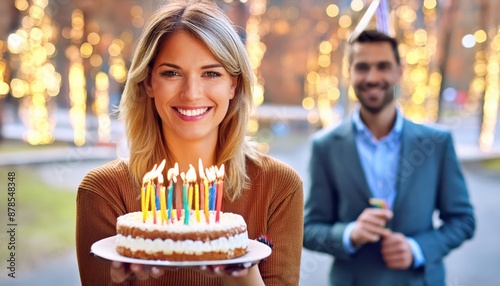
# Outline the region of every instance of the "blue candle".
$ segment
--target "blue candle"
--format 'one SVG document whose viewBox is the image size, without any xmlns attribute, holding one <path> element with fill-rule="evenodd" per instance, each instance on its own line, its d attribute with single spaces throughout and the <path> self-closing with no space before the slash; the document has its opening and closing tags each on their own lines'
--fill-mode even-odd
<svg viewBox="0 0 500 286">
<path fill-rule="evenodd" d="M 214 185 L 213 181 L 210 185 L 209 191 L 210 203 L 210 210 L 215 210 L 215 209 L 216 191 Z"/>
<path fill-rule="evenodd" d="M 155 198 L 156 210 L 159 211 L 160 209 L 160 199 L 159 192 L 160 188 L 161 187 L 155 186 Z"/>
<path fill-rule="evenodd" d="M 171 218 L 172 209 L 172 205 L 173 187 L 173 181 L 170 181 L 170 185 L 168 189 L 168 194 L 167 201 L 168 199 L 167 210 L 167 217 L 169 221 Z"/>
</svg>

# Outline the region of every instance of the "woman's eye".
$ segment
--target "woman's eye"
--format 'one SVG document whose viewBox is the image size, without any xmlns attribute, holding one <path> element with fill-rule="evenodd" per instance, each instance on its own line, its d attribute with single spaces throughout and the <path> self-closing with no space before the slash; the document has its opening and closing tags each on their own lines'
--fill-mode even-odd
<svg viewBox="0 0 500 286">
<path fill-rule="evenodd" d="M 170 77 L 176 76 L 180 74 L 175 71 L 164 71 L 160 73 L 161 76 Z"/>
<path fill-rule="evenodd" d="M 212 78 L 219 77 L 221 74 L 217 72 L 209 71 L 207 72 L 205 72 L 205 76 L 210 77 L 208 78 Z"/>
</svg>

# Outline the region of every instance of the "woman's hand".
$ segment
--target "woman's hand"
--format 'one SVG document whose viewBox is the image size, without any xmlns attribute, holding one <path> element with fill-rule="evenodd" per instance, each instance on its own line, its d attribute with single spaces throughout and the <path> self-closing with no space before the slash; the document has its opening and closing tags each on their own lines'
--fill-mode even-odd
<svg viewBox="0 0 500 286">
<path fill-rule="evenodd" d="M 120 283 L 126 280 L 132 273 L 140 280 L 145 280 L 150 277 L 157 278 L 165 274 L 165 268 L 161 267 L 145 265 L 137 264 L 131 264 L 113 261 L 111 265 L 110 272 L 111 277 L 113 282 Z"/>
<path fill-rule="evenodd" d="M 253 265 L 249 262 L 248 264 L 228 265 L 216 265 L 193 267 L 191 269 L 196 270 L 208 276 L 215 277 L 222 277 L 227 281 L 229 285 L 244 285 L 246 279 L 251 283 L 247 285 L 258 285 L 253 282 L 259 281 L 263 283 L 257 265 Z M 113 261 L 110 270 L 110 274 L 113 282 L 120 283 L 126 280 L 132 273 L 140 280 L 145 280 L 151 277 L 157 278 L 165 274 L 168 269 L 174 271 L 179 268 L 153 266 L 137 264 L 131 264 Z"/>
<path fill-rule="evenodd" d="M 247 275 L 248 275 L 248 268 L 252 266 L 254 266 L 250 263 L 246 264 L 230 265 L 217 265 L 201 266 L 197 268 L 195 268 L 204 274 L 210 276 L 226 276 L 226 275 L 234 277 L 243 277 Z"/>
</svg>

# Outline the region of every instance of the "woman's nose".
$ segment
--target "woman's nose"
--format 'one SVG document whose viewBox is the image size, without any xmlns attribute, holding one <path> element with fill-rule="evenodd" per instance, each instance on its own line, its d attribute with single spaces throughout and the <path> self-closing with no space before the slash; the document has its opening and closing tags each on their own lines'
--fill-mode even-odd
<svg viewBox="0 0 500 286">
<path fill-rule="evenodd" d="M 182 99 L 191 101 L 200 98 L 202 94 L 202 86 L 201 82 L 197 79 L 193 77 L 186 77 L 186 78 L 183 83 L 182 88 L 181 95 Z"/>
</svg>

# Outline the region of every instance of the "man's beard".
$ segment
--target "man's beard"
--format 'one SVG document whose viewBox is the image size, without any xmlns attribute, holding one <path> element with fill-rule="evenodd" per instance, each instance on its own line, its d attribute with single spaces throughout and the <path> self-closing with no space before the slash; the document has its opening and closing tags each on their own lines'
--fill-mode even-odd
<svg viewBox="0 0 500 286">
<path fill-rule="evenodd" d="M 358 99 L 362 107 L 369 112 L 373 114 L 378 114 L 394 100 L 394 88 L 387 83 L 382 84 L 367 84 L 359 86 L 355 89 L 356 96 Z M 373 87 L 378 87 L 385 91 L 384 96 L 382 102 L 378 105 L 374 106 L 374 105 L 369 104 L 369 101 L 364 99 L 363 97 L 359 96 L 359 93 L 363 92 L 370 88 L 375 88 Z"/>
</svg>

